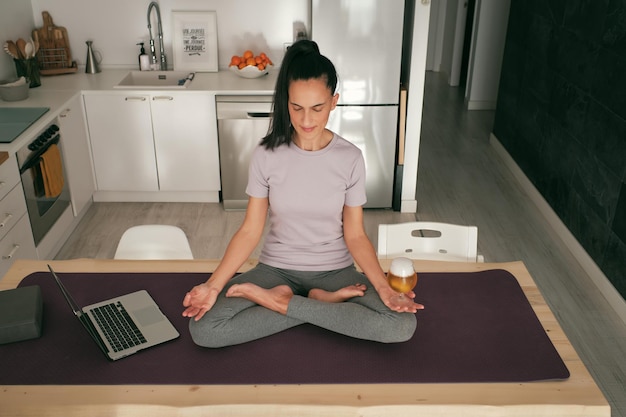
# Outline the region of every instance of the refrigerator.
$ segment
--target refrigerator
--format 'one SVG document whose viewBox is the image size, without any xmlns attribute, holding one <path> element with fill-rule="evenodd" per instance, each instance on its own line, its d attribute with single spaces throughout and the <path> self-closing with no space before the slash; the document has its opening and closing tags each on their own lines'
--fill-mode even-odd
<svg viewBox="0 0 626 417">
<path fill-rule="evenodd" d="M 404 0 L 312 0 L 310 37 L 318 44 L 321 53 L 329 58 L 337 69 L 339 80 L 338 91 L 340 95 L 337 108 L 331 113 L 328 128 L 358 146 L 362 151 L 366 165 L 367 208 L 392 208 L 397 140 L 404 13 Z"/>
</svg>

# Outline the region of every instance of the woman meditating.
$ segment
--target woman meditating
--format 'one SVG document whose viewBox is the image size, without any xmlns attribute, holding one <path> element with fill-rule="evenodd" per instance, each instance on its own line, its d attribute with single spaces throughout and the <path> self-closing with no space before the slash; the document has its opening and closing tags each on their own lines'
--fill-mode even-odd
<svg viewBox="0 0 626 417">
<path fill-rule="evenodd" d="M 308 323 L 352 337 L 388 343 L 407 341 L 416 329 L 415 311 L 424 307 L 413 302 L 406 305 L 394 304 L 392 297 L 398 295 L 388 284 L 373 247 L 364 230 L 362 205 L 366 202 L 364 160 L 359 148 L 326 128 L 330 113 L 336 107 L 339 96 L 336 92 L 337 76 L 333 63 L 321 54 L 315 42 L 304 40 L 293 44 L 286 53 L 277 79 L 273 108 L 274 114 L 268 134 L 253 152 L 246 191 L 249 199 L 244 221 L 231 240 L 219 265 L 207 281 L 193 288 L 185 295 L 183 316 L 191 318 L 189 325 L 194 342 L 205 347 L 219 347 L 243 343 L 270 335 L 304 323 Z M 235 276 L 262 238 L 266 221 L 270 222 L 257 267 L 245 273 Z M 356 271 L 355 262 L 360 266 L 364 274 Z"/>
</svg>

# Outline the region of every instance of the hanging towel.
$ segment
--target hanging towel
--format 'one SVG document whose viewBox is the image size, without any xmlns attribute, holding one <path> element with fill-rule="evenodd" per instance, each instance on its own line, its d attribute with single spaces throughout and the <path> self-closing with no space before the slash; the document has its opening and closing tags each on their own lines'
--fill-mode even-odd
<svg viewBox="0 0 626 417">
<path fill-rule="evenodd" d="M 64 181 L 61 158 L 60 152 L 58 147 L 56 144 L 52 144 L 41 156 L 41 161 L 40 165 L 42 173 L 43 181 L 45 192 L 45 197 L 52 198 L 59 196 L 63 189 Z"/>
<path fill-rule="evenodd" d="M 30 169 L 31 177 L 35 195 L 38 199 L 45 196 L 45 190 L 42 169 L 41 158 L 39 158 L 39 162 Z"/>
</svg>

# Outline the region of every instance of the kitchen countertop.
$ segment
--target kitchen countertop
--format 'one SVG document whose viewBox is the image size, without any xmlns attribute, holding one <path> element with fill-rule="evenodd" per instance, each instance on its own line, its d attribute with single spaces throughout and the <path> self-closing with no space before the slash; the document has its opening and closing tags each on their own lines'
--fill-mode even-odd
<svg viewBox="0 0 626 417">
<path fill-rule="evenodd" d="M 127 74 L 129 69 L 111 69 L 95 74 L 79 73 L 46 77 L 42 77 L 42 87 L 46 89 L 63 90 L 80 90 L 84 92 L 105 91 L 113 90 L 122 94 L 129 91 L 187 92 L 209 92 L 217 94 L 246 94 L 261 95 L 273 93 L 278 69 L 274 69 L 265 76 L 254 79 L 248 79 L 240 77 L 228 70 L 216 72 L 197 72 L 193 80 L 186 89 L 158 89 L 152 90 L 147 88 L 127 89 L 113 89 Z"/>
<path fill-rule="evenodd" d="M 96 94 L 105 92 L 109 93 L 126 94 L 138 91 L 149 93 L 159 92 L 164 93 L 184 92 L 197 93 L 208 93 L 218 95 L 272 95 L 279 69 L 275 68 L 265 76 L 254 79 L 242 78 L 227 70 L 216 72 L 196 72 L 194 79 L 186 89 L 148 89 L 144 88 L 130 89 L 117 89 L 113 87 L 122 80 L 131 69 L 103 69 L 101 73 L 91 74 L 80 72 L 76 73 L 41 77 L 41 86 L 29 90 L 29 98 L 25 100 L 12 102 L 0 101 L 0 107 L 47 107 L 51 109 L 34 123 L 10 144 L 0 144 L 0 152 L 8 152 L 12 154 L 22 147 L 65 110 L 64 106 L 73 98 L 80 94 Z"/>
</svg>

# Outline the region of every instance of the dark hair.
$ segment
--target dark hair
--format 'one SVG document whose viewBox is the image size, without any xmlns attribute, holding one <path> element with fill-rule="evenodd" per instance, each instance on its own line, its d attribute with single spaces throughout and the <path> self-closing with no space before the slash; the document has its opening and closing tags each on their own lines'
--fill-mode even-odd
<svg viewBox="0 0 626 417">
<path fill-rule="evenodd" d="M 268 149 L 273 149 L 281 145 L 291 143 L 293 130 L 290 120 L 288 107 L 289 97 L 288 91 L 291 81 L 317 79 L 324 79 L 332 95 L 336 92 L 337 82 L 337 75 L 335 67 L 329 59 L 321 55 L 317 44 L 310 40 L 300 40 L 289 47 L 285 55 L 277 78 L 273 101 L 273 115 L 267 135 L 261 140 L 261 144 Z"/>
</svg>

